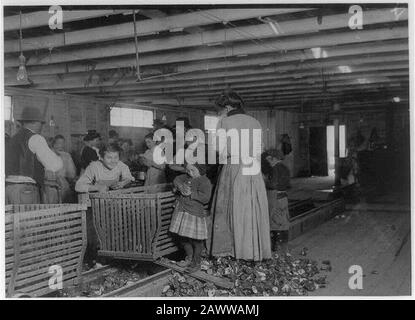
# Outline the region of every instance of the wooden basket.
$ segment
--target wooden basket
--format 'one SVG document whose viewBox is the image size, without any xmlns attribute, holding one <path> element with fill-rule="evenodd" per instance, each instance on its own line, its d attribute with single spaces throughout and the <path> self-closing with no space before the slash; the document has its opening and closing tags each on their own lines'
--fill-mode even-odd
<svg viewBox="0 0 415 320">
<path fill-rule="evenodd" d="M 100 245 L 99 255 L 121 259 L 144 260 L 152 260 L 179 250 L 168 231 L 175 203 L 175 196 L 171 190 L 171 184 L 162 184 L 153 186 L 132 188 L 89 195 L 96 228 Z"/>
<path fill-rule="evenodd" d="M 86 218 L 85 214 L 86 206 L 78 204 L 31 204 L 29 205 L 6 205 L 5 216 L 6 272 L 6 296 L 12 297 L 18 294 L 27 294 L 31 296 L 41 296 L 59 289 L 54 279 L 59 279 L 61 274 L 62 286 L 78 284 L 82 269 L 82 261 L 86 246 Z"/>
</svg>

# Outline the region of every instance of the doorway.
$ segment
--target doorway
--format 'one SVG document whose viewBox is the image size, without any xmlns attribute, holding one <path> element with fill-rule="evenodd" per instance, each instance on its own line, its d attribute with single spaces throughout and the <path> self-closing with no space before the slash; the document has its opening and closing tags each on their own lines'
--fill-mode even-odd
<svg viewBox="0 0 415 320">
<path fill-rule="evenodd" d="M 334 138 L 334 128 L 333 124 L 328 126 L 314 127 L 310 127 L 309 134 L 309 144 L 310 166 L 310 172 L 312 176 L 334 176 L 335 174 Z M 346 130 L 345 125 L 339 125 L 339 136 L 340 158 L 346 157 Z"/>
<path fill-rule="evenodd" d="M 327 160 L 328 160 L 326 143 L 327 139 L 327 132 L 326 127 L 309 127 L 309 142 L 310 168 L 310 172 L 312 176 L 328 176 L 328 165 Z"/>
<path fill-rule="evenodd" d="M 326 127 L 327 147 L 327 170 L 329 176 L 335 176 L 335 160 L 334 149 L 335 145 L 334 138 L 334 127 L 335 126 L 331 125 Z M 339 125 L 339 154 L 340 158 L 346 157 L 346 130 L 345 125 Z"/>
</svg>

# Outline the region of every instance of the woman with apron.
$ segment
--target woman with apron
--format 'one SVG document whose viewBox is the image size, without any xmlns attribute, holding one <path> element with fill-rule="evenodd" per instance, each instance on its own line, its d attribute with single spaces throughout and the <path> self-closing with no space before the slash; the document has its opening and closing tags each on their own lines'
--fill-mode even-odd
<svg viewBox="0 0 415 320">
<path fill-rule="evenodd" d="M 256 173 L 252 172 L 248 174 L 245 169 L 252 166 L 243 163 L 243 155 L 241 151 L 247 148 L 238 148 L 239 155 L 232 151 L 222 169 L 219 175 L 211 206 L 212 218 L 211 236 L 207 243 L 209 252 L 214 256 L 229 256 L 239 259 L 257 261 L 271 258 L 271 250 L 268 205 L 265 185 L 260 171 Z M 219 107 L 227 110 L 227 115 L 218 123 L 218 129 L 223 129 L 229 133 L 231 129 L 239 134 L 239 146 L 248 141 L 241 138 L 243 129 L 249 132 L 249 155 L 253 155 L 253 149 L 261 149 L 261 144 L 253 144 L 253 136 L 254 130 L 261 130 L 261 125 L 256 119 L 244 113 L 242 100 L 236 93 L 231 91 L 221 96 L 216 102 Z M 260 169 L 260 154 L 252 160 Z M 232 150 L 234 141 L 227 146 L 228 151 Z M 219 150 L 221 157 L 226 157 L 224 150 Z M 227 139 L 228 142 L 234 139 Z"/>
</svg>

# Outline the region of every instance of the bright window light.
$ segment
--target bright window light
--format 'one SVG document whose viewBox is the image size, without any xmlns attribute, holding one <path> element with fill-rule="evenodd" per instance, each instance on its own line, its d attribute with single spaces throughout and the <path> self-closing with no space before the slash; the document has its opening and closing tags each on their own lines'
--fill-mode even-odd
<svg viewBox="0 0 415 320">
<path fill-rule="evenodd" d="M 123 108 L 115 107 L 111 109 L 110 116 L 110 122 L 111 126 L 120 126 L 135 127 L 152 128 L 153 124 L 153 111 L 149 110 L 136 109 L 128 108 Z"/>
<path fill-rule="evenodd" d="M 4 120 L 12 121 L 13 120 L 12 115 L 12 101 L 11 96 L 4 96 Z"/>
<path fill-rule="evenodd" d="M 370 81 L 368 79 L 364 78 L 361 78 L 357 79 L 357 82 L 360 84 L 370 84 Z"/>
<path fill-rule="evenodd" d="M 352 72 L 350 67 L 348 66 L 338 66 L 338 69 L 343 73 L 350 73 Z"/>
<path fill-rule="evenodd" d="M 327 136 L 327 154 L 329 174 L 334 174 L 335 163 L 334 148 L 335 150 L 334 131 L 334 127 L 334 125 L 327 126 L 326 132 Z M 340 125 L 339 128 L 339 156 L 343 158 L 344 157 L 346 157 L 346 129 L 345 125 Z"/>
<path fill-rule="evenodd" d="M 327 52 L 323 49 L 321 47 L 318 47 L 314 48 L 310 48 L 310 49 L 312 52 L 314 58 L 316 59 L 323 58 L 327 58 L 328 56 Z"/>
</svg>

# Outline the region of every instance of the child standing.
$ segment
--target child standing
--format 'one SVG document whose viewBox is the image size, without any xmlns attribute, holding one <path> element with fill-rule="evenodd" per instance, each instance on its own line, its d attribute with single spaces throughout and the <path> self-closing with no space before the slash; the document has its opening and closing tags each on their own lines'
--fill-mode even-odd
<svg viewBox="0 0 415 320">
<path fill-rule="evenodd" d="M 266 159 L 268 162 L 271 169 L 268 176 L 264 176 L 267 190 L 270 218 L 270 228 L 272 235 L 272 243 L 273 251 L 275 251 L 277 246 L 277 242 L 288 242 L 289 219 L 288 200 L 286 191 L 290 188 L 290 172 L 287 166 L 283 164 L 284 156 L 283 152 L 280 150 L 273 149 L 266 152 Z"/>
<path fill-rule="evenodd" d="M 177 234 L 184 249 L 186 254 L 185 260 L 179 263 L 180 266 L 185 267 L 188 272 L 193 272 L 200 269 L 201 255 L 203 248 L 203 241 L 207 239 L 207 224 L 206 220 L 207 212 L 203 206 L 208 203 L 210 199 L 212 186 L 210 181 L 206 176 L 206 165 L 197 164 L 186 164 L 186 173 L 175 178 L 173 182 L 175 188 L 179 194 L 174 212 L 172 218 L 170 228 L 170 232 Z"/>
</svg>

